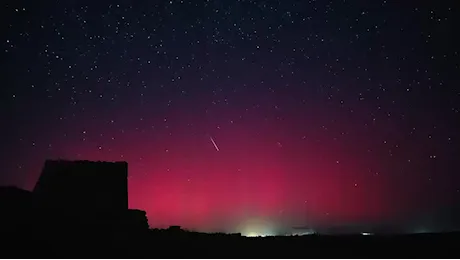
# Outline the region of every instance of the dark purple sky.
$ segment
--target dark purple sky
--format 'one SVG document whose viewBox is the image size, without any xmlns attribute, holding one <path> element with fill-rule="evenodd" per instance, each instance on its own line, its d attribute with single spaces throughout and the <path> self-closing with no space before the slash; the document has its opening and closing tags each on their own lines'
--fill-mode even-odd
<svg viewBox="0 0 460 260">
<path fill-rule="evenodd" d="M 0 174 L 0 184 L 33 188 L 45 159 L 126 160 L 129 164 L 130 207 L 146 209 L 151 226 L 160 227 L 175 224 L 198 229 L 233 229 L 255 222 L 278 226 L 407 221 L 424 226 L 437 225 L 456 212 L 460 196 L 459 169 L 458 163 L 460 144 L 459 40 L 456 27 L 459 9 L 450 1 L 431 1 L 430 6 L 414 1 L 176 1 L 44 1 L 8 1 L 1 4 L 1 47 L 2 81 L 0 106 L 2 170 Z"/>
</svg>

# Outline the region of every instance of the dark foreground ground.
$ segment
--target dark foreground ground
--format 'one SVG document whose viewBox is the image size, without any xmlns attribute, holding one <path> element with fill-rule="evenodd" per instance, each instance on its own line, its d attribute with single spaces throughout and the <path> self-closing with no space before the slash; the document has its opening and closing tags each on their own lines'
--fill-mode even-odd
<svg viewBox="0 0 460 260">
<path fill-rule="evenodd" d="M 150 232 L 142 234 L 133 234 L 109 238 L 105 235 L 83 234 L 71 236 L 67 235 L 54 236 L 47 234 L 37 237 L 7 234 L 3 234 L 0 258 L 7 258 L 459 258 L 460 233 L 428 234 L 389 236 L 315 236 L 250 238 L 226 235 L 210 235 L 187 233 Z"/>
</svg>

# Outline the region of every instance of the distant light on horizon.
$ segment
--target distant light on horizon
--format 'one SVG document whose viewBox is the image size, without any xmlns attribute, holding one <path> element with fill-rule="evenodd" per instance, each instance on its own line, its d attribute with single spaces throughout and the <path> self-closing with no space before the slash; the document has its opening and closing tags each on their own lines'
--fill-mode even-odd
<svg viewBox="0 0 460 260">
<path fill-rule="evenodd" d="M 271 236 L 275 235 L 272 230 L 273 230 L 273 224 L 272 224 L 267 221 L 259 219 L 251 219 L 244 222 L 239 229 L 241 230 L 241 234 L 244 236 L 249 237 L 260 237 Z"/>
<path fill-rule="evenodd" d="M 251 232 L 243 236 L 250 237 L 257 237 L 264 236 L 255 232 Z"/>
</svg>

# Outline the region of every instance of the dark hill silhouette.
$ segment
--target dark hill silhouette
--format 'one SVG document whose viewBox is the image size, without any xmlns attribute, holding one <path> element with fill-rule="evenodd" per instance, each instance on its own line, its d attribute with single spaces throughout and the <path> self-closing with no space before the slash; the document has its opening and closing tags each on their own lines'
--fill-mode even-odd
<svg viewBox="0 0 460 260">
<path fill-rule="evenodd" d="M 36 186 L 32 192 L 13 187 L 0 187 L 1 230 L 2 242 L 1 256 L 5 258 L 185 258 L 292 258 L 296 257 L 305 258 L 378 258 L 425 258 L 431 253 L 436 258 L 454 257 L 459 255 L 456 244 L 460 237 L 459 233 L 403 235 L 376 235 L 372 236 L 354 235 L 329 236 L 325 235 L 288 236 L 246 238 L 240 234 L 207 233 L 191 232 L 174 225 L 168 229 L 149 229 L 145 211 L 128 208 L 127 171 L 128 164 L 124 162 L 115 163 L 80 161 L 46 161 L 43 171 Z"/>
</svg>

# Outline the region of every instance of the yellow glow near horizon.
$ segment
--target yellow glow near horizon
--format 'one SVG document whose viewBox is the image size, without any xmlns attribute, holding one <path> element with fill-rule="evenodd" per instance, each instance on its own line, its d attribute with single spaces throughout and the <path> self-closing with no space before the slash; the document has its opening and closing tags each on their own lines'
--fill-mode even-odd
<svg viewBox="0 0 460 260">
<path fill-rule="evenodd" d="M 267 221 L 260 219 L 249 219 L 251 220 L 247 220 L 243 223 L 241 225 L 239 229 L 241 232 L 243 236 L 250 237 L 261 237 L 273 235 L 273 224 L 272 224 Z"/>
</svg>

